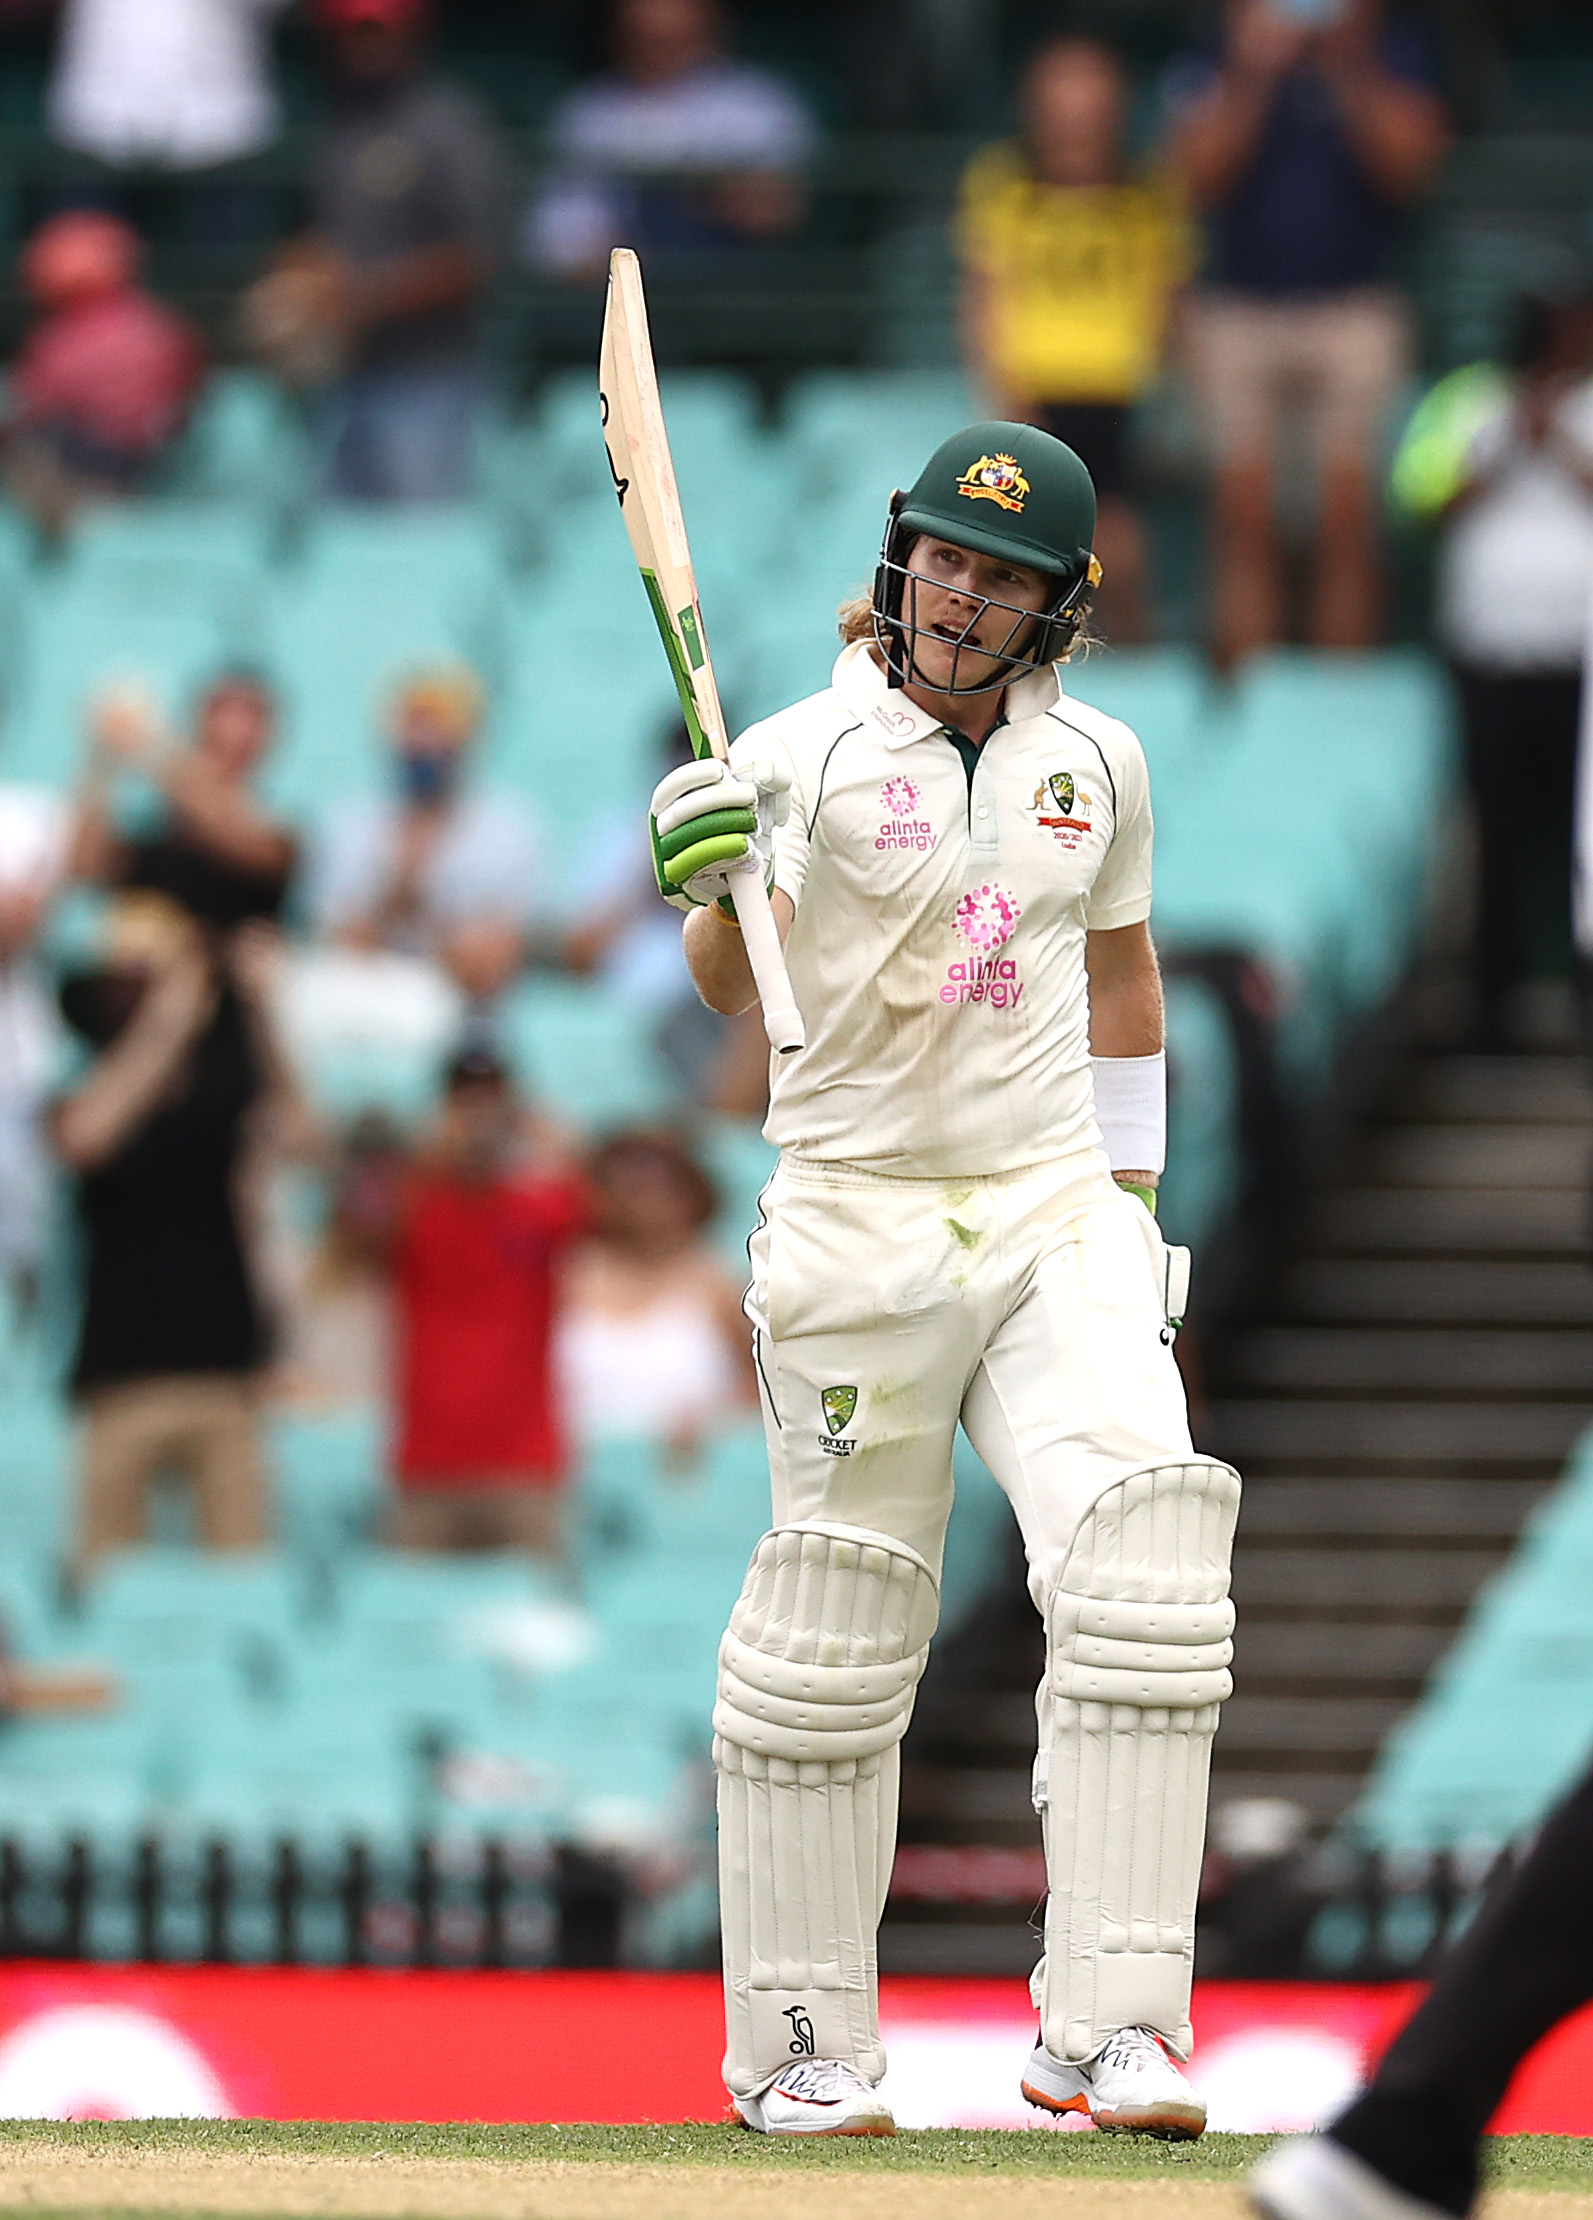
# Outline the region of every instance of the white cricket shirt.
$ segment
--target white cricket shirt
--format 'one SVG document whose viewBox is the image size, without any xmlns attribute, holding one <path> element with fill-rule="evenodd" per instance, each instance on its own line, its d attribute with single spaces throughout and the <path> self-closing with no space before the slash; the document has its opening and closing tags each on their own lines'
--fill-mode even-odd
<svg viewBox="0 0 1593 2220">
<path fill-rule="evenodd" d="M 842 651 L 828 689 L 749 729 L 731 751 L 736 762 L 782 755 L 793 773 L 791 817 L 776 837 L 775 880 L 797 907 L 785 954 L 809 1045 L 795 1056 L 775 1058 L 767 1138 L 794 1154 L 906 1177 L 959 1177 L 1014 1170 L 1098 1145 L 1089 1060 L 1085 933 L 1137 924 L 1150 916 L 1152 821 L 1144 753 L 1128 726 L 1066 696 L 1056 667 L 1028 674 L 1007 689 L 1006 719 L 979 748 L 971 776 L 948 730 L 888 685 L 865 642 Z"/>
</svg>

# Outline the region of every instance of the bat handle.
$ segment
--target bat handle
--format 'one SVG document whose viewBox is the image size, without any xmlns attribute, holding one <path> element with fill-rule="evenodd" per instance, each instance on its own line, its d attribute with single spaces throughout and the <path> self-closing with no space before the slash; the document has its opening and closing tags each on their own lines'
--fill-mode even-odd
<svg viewBox="0 0 1593 2220">
<path fill-rule="evenodd" d="M 804 1025 L 791 988 L 778 931 L 760 871 L 738 872 L 730 878 L 729 888 L 759 996 L 766 1033 L 774 1050 L 783 1056 L 801 1050 L 806 1044 Z"/>
</svg>

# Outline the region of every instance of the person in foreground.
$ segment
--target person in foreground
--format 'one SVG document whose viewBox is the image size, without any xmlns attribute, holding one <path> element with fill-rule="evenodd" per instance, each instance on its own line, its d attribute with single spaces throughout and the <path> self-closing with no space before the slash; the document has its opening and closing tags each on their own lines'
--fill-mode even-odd
<svg viewBox="0 0 1593 2220">
<path fill-rule="evenodd" d="M 1482 2139 L 1518 2065 L 1550 2029 L 1593 1997 L 1593 1918 L 1586 1878 L 1593 1859 L 1593 1775 L 1592 1768 L 1548 1820 L 1515 1876 L 1484 1908 L 1440 1970 L 1427 1997 L 1391 2046 L 1370 2085 L 1324 2133 L 1277 2146 L 1252 2177 L 1252 2205 L 1267 2220 L 1462 2220 L 1478 2206 Z"/>
<path fill-rule="evenodd" d="M 765 867 L 809 1046 L 774 1066 L 768 1135 L 782 1150 L 753 1241 L 749 1297 L 775 1501 L 723 1644 L 715 1722 L 729 2091 L 745 2125 L 769 2133 L 887 2134 L 874 1943 L 894 1855 L 898 1753 L 934 1629 L 958 1421 L 1014 1503 L 1047 1636 L 1035 1785 L 1051 1878 L 1044 1956 L 1032 1982 L 1041 2036 L 1022 2074 L 1028 2100 L 1111 2128 L 1179 2138 L 1201 2133 L 1205 2109 L 1173 2061 L 1187 2057 L 1192 1934 L 1211 1736 L 1230 1681 L 1229 1560 L 1238 1477 L 1193 1449 L 1172 1339 L 1182 1300 L 1153 1213 L 1166 1129 L 1162 1005 L 1149 918 L 1151 823 L 1145 758 L 1127 727 L 1066 697 L 1055 666 L 1077 639 L 1096 579 L 1094 486 L 1076 454 L 1035 427 L 986 421 L 948 439 L 891 509 L 872 596 L 848 608 L 831 687 L 743 734 L 730 758 L 677 767 L 653 794 L 653 843 L 664 895 L 686 911 L 686 954 L 703 999 L 728 1014 L 752 1003 L 751 971 L 724 893 L 750 849 Z"/>
</svg>

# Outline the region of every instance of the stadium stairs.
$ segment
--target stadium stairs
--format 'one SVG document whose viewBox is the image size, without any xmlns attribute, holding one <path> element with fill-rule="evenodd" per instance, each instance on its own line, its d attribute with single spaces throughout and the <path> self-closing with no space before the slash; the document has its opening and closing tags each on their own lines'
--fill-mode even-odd
<svg viewBox="0 0 1593 2220">
<path fill-rule="evenodd" d="M 1247 1486 L 1235 1559 L 1236 1685 L 1217 1736 L 1212 1808 L 1246 1797 L 1288 1798 L 1323 1824 L 1347 1814 L 1391 1729 L 1409 1712 L 1480 1590 L 1499 1571 L 1593 1417 L 1593 1275 L 1588 1272 L 1585 1191 L 1593 1145 L 1593 1099 L 1580 1061 L 1568 1055 L 1485 1058 L 1428 1050 L 1401 1063 L 1369 1117 L 1350 1134 L 1305 1219 L 1302 1241 L 1222 1353 L 1220 1392 L 1196 1438 L 1241 1467 Z M 1040 1634 L 1015 1561 L 1006 1585 L 935 1660 L 904 1754 L 903 1839 L 881 1951 L 888 1971 L 1026 1973 L 1037 1949 L 1029 1921 L 1045 1884 L 1029 1791 Z M 1284 1894 L 1264 1919 L 1267 1957 L 1224 1954 L 1223 1972 L 1393 1973 L 1414 1970 L 1481 1883 L 1499 1839 L 1478 1859 L 1438 1849 L 1393 1870 L 1340 1834 L 1325 1853 L 1286 1865 Z M 1385 1899 L 1409 1914 L 1403 1934 L 1370 1935 Z"/>
</svg>

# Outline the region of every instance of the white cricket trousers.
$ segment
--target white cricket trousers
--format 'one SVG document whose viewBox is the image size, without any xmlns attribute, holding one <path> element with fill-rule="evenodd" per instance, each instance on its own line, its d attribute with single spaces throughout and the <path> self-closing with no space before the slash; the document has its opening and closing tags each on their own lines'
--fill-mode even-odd
<svg viewBox="0 0 1593 2220">
<path fill-rule="evenodd" d="M 1165 1308 L 1165 1249 L 1153 1219 L 1093 1151 L 1018 1172 L 957 1180 L 899 1179 L 785 1156 L 765 1193 L 748 1298 L 770 1455 L 774 1527 L 758 1550 L 723 1649 L 716 1732 L 730 2088 L 746 2095 L 766 2085 L 795 2052 L 847 2058 L 872 2079 L 880 2075 L 874 1947 L 894 1852 L 897 1748 L 934 1625 L 958 1421 L 1015 1508 L 1047 1637 L 1035 1786 L 1051 1880 L 1045 1953 L 1033 1984 L 1048 2049 L 1086 2059 L 1117 2026 L 1149 2024 L 1186 2055 L 1190 1960 L 1211 1735 L 1227 1682 L 1227 1571 L 1238 1479 L 1194 1451 Z"/>
</svg>

